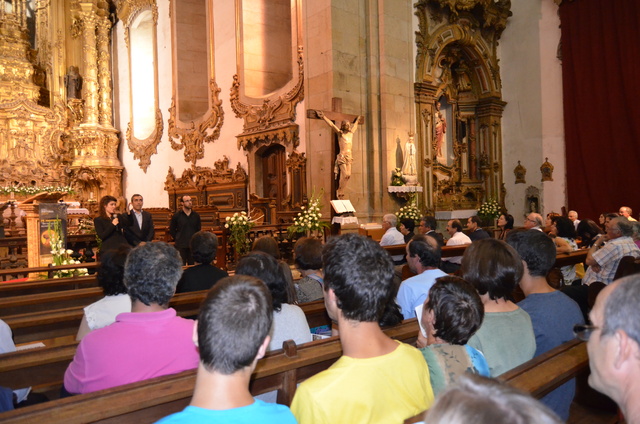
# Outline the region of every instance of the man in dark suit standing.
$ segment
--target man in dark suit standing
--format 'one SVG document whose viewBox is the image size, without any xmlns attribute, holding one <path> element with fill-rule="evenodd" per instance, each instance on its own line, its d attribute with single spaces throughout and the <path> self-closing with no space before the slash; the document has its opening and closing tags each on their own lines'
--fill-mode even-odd
<svg viewBox="0 0 640 424">
<path fill-rule="evenodd" d="M 150 213 L 142 210 L 143 202 L 143 197 L 139 194 L 134 194 L 131 199 L 132 210 L 126 215 L 128 220 L 125 230 L 125 236 L 128 242 L 134 247 L 138 245 L 142 242 L 148 242 L 153 240 L 155 234 L 152 216 Z"/>
</svg>

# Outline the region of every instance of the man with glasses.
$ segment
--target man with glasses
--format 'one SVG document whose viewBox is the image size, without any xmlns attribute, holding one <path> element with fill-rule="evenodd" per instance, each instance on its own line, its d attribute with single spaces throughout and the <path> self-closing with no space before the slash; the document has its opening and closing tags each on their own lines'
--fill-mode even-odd
<svg viewBox="0 0 640 424">
<path fill-rule="evenodd" d="M 587 347 L 591 372 L 589 379 L 590 386 L 612 398 L 619 406 L 629 424 L 640 423 L 640 312 L 638 308 L 640 301 L 640 275 L 636 274 L 616 281 L 601 291 L 590 314 L 592 326 L 576 326 L 575 330 L 577 338 L 587 341 Z"/>
<path fill-rule="evenodd" d="M 541 215 L 537 213 L 531 213 L 529 214 L 528 214 L 524 222 L 524 228 L 528 230 L 532 229 L 535 230 L 542 231 L 543 220 Z"/>
</svg>

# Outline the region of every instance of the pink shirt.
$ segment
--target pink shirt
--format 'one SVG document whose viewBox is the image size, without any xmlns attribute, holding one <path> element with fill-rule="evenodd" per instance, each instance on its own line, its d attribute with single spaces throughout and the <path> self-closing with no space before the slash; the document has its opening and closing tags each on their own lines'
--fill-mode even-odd
<svg viewBox="0 0 640 424">
<path fill-rule="evenodd" d="M 87 393 L 196 368 L 199 361 L 199 355 L 192 340 L 194 321 L 178 317 L 174 309 L 170 308 L 164 311 L 149 313 L 122 313 L 117 316 L 115 323 L 87 334 L 80 342 L 73 361 L 65 372 L 64 385 L 69 393 Z"/>
</svg>

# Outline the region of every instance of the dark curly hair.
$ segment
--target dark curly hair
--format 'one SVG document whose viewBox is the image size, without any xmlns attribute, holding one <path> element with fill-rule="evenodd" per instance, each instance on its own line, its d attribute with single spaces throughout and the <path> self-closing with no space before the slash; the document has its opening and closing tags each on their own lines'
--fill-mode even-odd
<svg viewBox="0 0 640 424">
<path fill-rule="evenodd" d="M 570 219 L 562 216 L 552 217 L 552 221 L 556 226 L 557 232 L 557 236 L 570 239 L 576 239 L 576 232 L 574 223 Z"/>
<path fill-rule="evenodd" d="M 254 251 L 243 257 L 239 260 L 235 272 L 236 275 L 246 275 L 255 277 L 263 281 L 271 293 L 273 309 L 280 312 L 282 303 L 288 303 L 287 288 L 287 282 L 281 267 L 276 259 L 267 253 L 260 251 Z"/>
<path fill-rule="evenodd" d="M 425 305 L 425 309 L 433 311 L 435 319 L 434 327 L 435 331 L 434 335 L 451 344 L 464 346 L 480 327 L 484 317 L 484 309 L 481 299 L 473 286 L 460 277 L 452 276 L 439 277 L 429 291 L 429 296 Z"/>
<path fill-rule="evenodd" d="M 109 195 L 105 195 L 100 199 L 98 212 L 100 217 L 111 219 L 111 217 L 107 215 L 105 208 L 111 201 L 117 202 L 117 199 L 113 196 Z"/>
<path fill-rule="evenodd" d="M 118 249 L 106 251 L 101 255 L 101 259 L 96 278 L 100 287 L 102 287 L 105 296 L 111 296 L 127 293 L 127 289 L 123 281 L 124 275 L 124 268 L 127 256 L 131 249 L 129 245 L 121 245 Z"/>
<path fill-rule="evenodd" d="M 140 245 L 130 251 L 125 264 L 124 275 L 124 281 L 132 301 L 139 301 L 148 306 L 152 304 L 167 305 L 174 294 L 177 284 L 182 274 L 182 260 L 177 250 L 172 246 L 164 242 L 154 242 Z"/>
<path fill-rule="evenodd" d="M 323 262 L 325 274 L 325 290 L 332 289 L 337 297 L 337 305 L 346 319 L 363 322 L 379 322 L 383 315 L 387 303 L 393 300 L 395 286 L 393 282 L 394 271 L 392 259 L 383 248 L 376 242 L 369 238 L 351 233 L 331 238 L 323 248 Z"/>
</svg>

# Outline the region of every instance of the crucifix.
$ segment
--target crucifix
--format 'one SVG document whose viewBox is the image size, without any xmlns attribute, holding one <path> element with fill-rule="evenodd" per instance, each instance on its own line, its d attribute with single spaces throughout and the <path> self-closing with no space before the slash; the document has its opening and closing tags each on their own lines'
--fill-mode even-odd
<svg viewBox="0 0 640 424">
<path fill-rule="evenodd" d="M 351 165 L 353 161 L 352 148 L 352 143 L 353 135 L 357 129 L 358 125 L 364 123 L 364 117 L 358 115 L 344 114 L 341 112 L 342 108 L 342 98 L 332 98 L 332 111 L 323 111 L 311 109 L 307 110 L 307 118 L 312 119 L 323 119 L 332 129 L 336 133 L 339 150 L 334 163 L 334 175 L 338 182 L 338 186 L 336 193 L 338 199 L 346 199 L 345 190 L 351 175 Z M 334 123 L 341 121 L 340 128 Z"/>
</svg>

